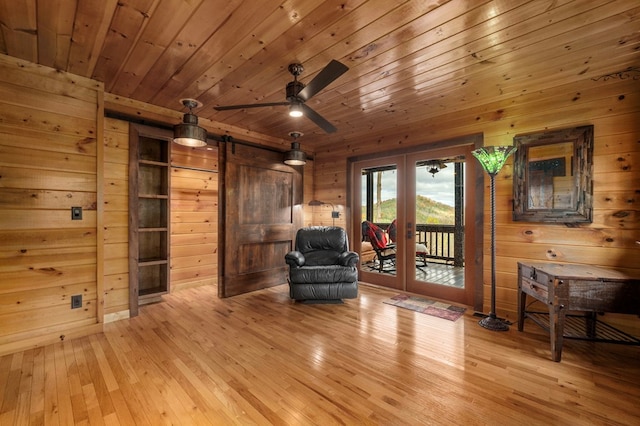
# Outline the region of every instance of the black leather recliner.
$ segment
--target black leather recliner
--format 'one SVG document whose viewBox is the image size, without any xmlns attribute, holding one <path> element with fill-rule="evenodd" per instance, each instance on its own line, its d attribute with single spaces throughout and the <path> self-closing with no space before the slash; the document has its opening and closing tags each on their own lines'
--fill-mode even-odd
<svg viewBox="0 0 640 426">
<path fill-rule="evenodd" d="M 331 226 L 315 226 L 298 229 L 296 236 L 295 250 L 285 254 L 285 260 L 290 268 L 289 275 L 290 297 L 297 301 L 338 302 L 346 298 L 356 298 L 358 290 L 358 274 L 356 266 L 359 261 L 359 255 L 355 252 L 349 250 L 347 234 L 343 228 Z"/>
</svg>

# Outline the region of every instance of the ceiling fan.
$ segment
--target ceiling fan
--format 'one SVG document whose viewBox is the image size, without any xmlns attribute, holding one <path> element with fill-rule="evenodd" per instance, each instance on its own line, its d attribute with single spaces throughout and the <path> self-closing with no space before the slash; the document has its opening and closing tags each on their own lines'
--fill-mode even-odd
<svg viewBox="0 0 640 426">
<path fill-rule="evenodd" d="M 304 103 L 318 93 L 347 71 L 349 68 L 338 61 L 332 60 L 306 85 L 298 81 L 298 76 L 305 70 L 301 64 L 296 63 L 288 65 L 288 71 L 294 76 L 294 80 L 288 83 L 286 87 L 286 102 L 280 102 L 223 106 L 214 107 L 215 110 L 220 111 L 261 107 L 288 105 L 291 116 L 298 117 L 304 115 L 310 119 L 327 133 L 334 133 L 337 129 L 332 124 Z"/>
</svg>

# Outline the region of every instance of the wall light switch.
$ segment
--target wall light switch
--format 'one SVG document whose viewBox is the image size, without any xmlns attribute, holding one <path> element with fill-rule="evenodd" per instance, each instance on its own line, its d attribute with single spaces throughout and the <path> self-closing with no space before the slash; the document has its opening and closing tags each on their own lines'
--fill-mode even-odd
<svg viewBox="0 0 640 426">
<path fill-rule="evenodd" d="M 83 307 L 82 306 L 82 295 L 74 295 L 72 296 L 71 297 L 71 309 L 75 309 Z"/>
<path fill-rule="evenodd" d="M 82 220 L 82 207 L 71 207 L 71 219 L 74 220 Z"/>
</svg>

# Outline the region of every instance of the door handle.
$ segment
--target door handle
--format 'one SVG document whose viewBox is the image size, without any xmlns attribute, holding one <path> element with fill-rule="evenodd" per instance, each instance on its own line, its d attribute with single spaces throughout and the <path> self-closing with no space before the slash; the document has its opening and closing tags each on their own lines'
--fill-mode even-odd
<svg viewBox="0 0 640 426">
<path fill-rule="evenodd" d="M 407 240 L 408 240 L 412 239 L 413 231 L 412 233 L 413 229 L 412 223 L 407 223 Z"/>
</svg>

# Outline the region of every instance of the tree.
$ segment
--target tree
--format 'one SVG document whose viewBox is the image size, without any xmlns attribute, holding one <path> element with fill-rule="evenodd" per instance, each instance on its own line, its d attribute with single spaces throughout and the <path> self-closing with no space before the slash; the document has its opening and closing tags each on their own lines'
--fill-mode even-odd
<svg viewBox="0 0 640 426">
<path fill-rule="evenodd" d="M 374 221 L 379 222 L 382 220 L 382 202 L 381 198 L 382 188 L 382 172 L 378 170 L 377 174 L 376 191 L 376 200 L 375 217 Z"/>
</svg>

